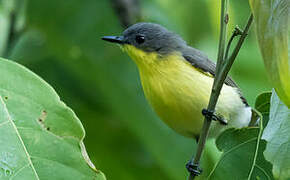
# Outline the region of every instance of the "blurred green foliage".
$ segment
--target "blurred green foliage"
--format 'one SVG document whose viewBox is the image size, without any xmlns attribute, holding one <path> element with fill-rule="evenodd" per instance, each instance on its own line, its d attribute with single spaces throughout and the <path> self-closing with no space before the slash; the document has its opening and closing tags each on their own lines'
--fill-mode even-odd
<svg viewBox="0 0 290 180">
<path fill-rule="evenodd" d="M 255 20 L 255 28 L 260 48 L 268 75 L 271 82 L 281 100 L 290 108 L 290 53 L 289 44 L 290 34 L 290 30 L 288 26 L 290 23 L 289 14 L 289 0 L 279 0 L 269 1 L 257 0 L 259 1 L 250 0 L 252 10 Z"/>
<path fill-rule="evenodd" d="M 194 152 L 196 145 L 194 140 L 184 138 L 175 133 L 162 123 L 150 108 L 144 97 L 141 87 L 136 66 L 120 49 L 104 42 L 100 38 L 104 35 L 117 35 L 121 33 L 122 29 L 110 5 L 110 1 L 104 0 L 82 0 L 59 1 L 30 0 L 25 3 L 25 13 L 20 14 L 19 18 L 25 16 L 24 30 L 7 50 L 6 57 L 24 65 L 39 75 L 56 89 L 61 98 L 73 109 L 82 122 L 86 130 L 85 144 L 90 157 L 98 169 L 102 170 L 108 179 L 173 179 L 184 179 L 187 175 L 185 164 Z M 212 60 L 216 58 L 218 41 L 219 3 L 212 0 L 186 1 L 182 3 L 177 0 L 168 1 L 162 0 L 143 0 L 141 4 L 143 19 L 161 24 L 178 33 L 191 45 L 206 52 Z M 254 34 L 251 32 L 243 47 L 231 72 L 232 77 L 236 80 L 249 102 L 253 105 L 256 95 L 270 88 L 266 77 Z M 232 1 L 230 8 L 230 20 L 231 30 L 237 24 L 242 26 L 246 21 L 250 12 L 250 8 L 246 1 Z M 219 156 L 215 151 L 212 141 L 208 146 L 202 165 L 207 175 L 208 167 L 213 167 L 213 163 Z M 14 0 L 16 4 L 23 0 Z M 2 3 L 0 10 L 5 9 Z M 0 34 L 5 32 L 1 30 Z"/>
</svg>

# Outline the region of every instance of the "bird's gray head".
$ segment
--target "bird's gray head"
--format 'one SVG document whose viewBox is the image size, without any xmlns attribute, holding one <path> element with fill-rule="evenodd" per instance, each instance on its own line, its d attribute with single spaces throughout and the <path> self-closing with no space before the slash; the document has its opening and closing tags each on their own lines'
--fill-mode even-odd
<svg viewBox="0 0 290 180">
<path fill-rule="evenodd" d="M 177 51 L 186 46 L 186 42 L 179 36 L 176 34 L 157 24 L 151 23 L 138 23 L 131 26 L 123 32 L 122 36 L 107 36 L 103 37 L 103 41 L 104 40 L 117 43 L 124 45 L 128 44 L 146 52 L 156 52 L 161 55 L 168 54 L 171 52 Z"/>
</svg>

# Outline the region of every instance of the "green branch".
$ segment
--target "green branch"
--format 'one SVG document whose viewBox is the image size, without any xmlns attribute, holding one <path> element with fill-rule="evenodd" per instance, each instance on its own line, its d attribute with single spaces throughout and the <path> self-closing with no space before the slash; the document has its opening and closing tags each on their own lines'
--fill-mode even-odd
<svg viewBox="0 0 290 180">
<path fill-rule="evenodd" d="M 232 36 L 231 36 L 227 46 L 224 59 L 228 59 L 228 55 L 231 45 L 232 42 L 235 37 L 239 35 L 242 35 L 242 30 L 237 26 L 236 26 L 232 34 Z"/>
<path fill-rule="evenodd" d="M 237 28 L 234 32 L 228 44 L 226 51 L 226 55 L 225 57 L 226 27 L 228 21 L 227 8 L 227 0 L 222 0 L 221 5 L 221 22 L 220 31 L 219 48 L 217 64 L 216 69 L 216 73 L 210 97 L 209 103 L 207 109 L 208 112 L 214 112 L 220 92 L 229 71 L 248 33 L 251 24 L 253 20 L 253 15 L 250 16 L 246 25 L 243 32 L 240 31 L 241 35 L 239 40 L 232 53 L 229 58 L 227 58 L 231 43 L 233 38 L 237 36 Z M 194 158 L 192 159 L 194 170 L 198 173 L 191 173 L 188 179 L 193 180 L 200 172 L 199 165 L 205 144 L 209 131 L 212 119 L 212 116 L 205 116 L 204 122 L 198 143 L 197 151 Z"/>
<path fill-rule="evenodd" d="M 225 50 L 227 29 L 227 25 L 229 18 L 227 11 L 228 1 L 229 0 L 222 0 L 221 3 L 221 8 L 220 25 L 220 33 L 219 40 L 218 53 L 216 69 L 216 74 L 220 72 L 220 67 L 221 69 L 222 62 L 224 59 L 224 54 Z"/>
</svg>

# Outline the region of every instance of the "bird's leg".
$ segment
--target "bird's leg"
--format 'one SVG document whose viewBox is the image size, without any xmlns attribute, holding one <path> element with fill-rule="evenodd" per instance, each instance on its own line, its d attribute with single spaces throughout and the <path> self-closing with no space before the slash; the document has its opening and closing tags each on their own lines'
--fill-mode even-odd
<svg viewBox="0 0 290 180">
<path fill-rule="evenodd" d="M 204 109 L 203 108 L 202 113 L 205 117 L 207 117 L 212 120 L 217 121 L 218 121 L 223 125 L 227 125 L 227 121 L 221 116 L 216 114 L 214 111 L 210 111 L 206 109 Z"/>
<path fill-rule="evenodd" d="M 214 111 L 210 111 L 206 109 L 204 109 L 203 108 L 202 113 L 205 117 L 212 119 L 210 120 L 218 121 L 223 125 L 227 125 L 227 121 L 220 115 L 217 115 Z M 202 173 L 202 169 L 198 166 L 200 165 L 195 163 L 191 160 L 186 164 L 186 168 L 191 175 L 197 176 L 201 174 Z M 197 143 L 199 140 L 199 136 L 195 136 Z"/>
<path fill-rule="evenodd" d="M 186 164 L 186 168 L 191 175 L 193 175 L 197 176 L 201 174 L 202 172 L 202 170 L 199 166 L 199 164 L 193 164 L 195 163 L 191 160 Z"/>
</svg>

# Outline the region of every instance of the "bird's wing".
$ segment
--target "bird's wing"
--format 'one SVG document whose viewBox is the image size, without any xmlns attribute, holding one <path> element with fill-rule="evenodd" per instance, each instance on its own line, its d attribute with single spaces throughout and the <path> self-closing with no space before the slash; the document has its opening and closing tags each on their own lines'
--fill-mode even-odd
<svg viewBox="0 0 290 180">
<path fill-rule="evenodd" d="M 212 61 L 207 58 L 207 56 L 200 51 L 196 49 L 190 47 L 185 49 L 182 52 L 182 54 L 185 60 L 187 61 L 193 66 L 198 69 L 199 69 L 203 72 L 208 73 L 212 76 L 216 76 L 215 75 L 216 64 Z M 248 106 L 248 104 L 246 100 L 243 96 L 239 88 L 235 82 L 228 76 L 227 76 L 224 83 L 229 86 L 236 88 L 239 94 L 241 99 L 246 106 Z"/>
</svg>

